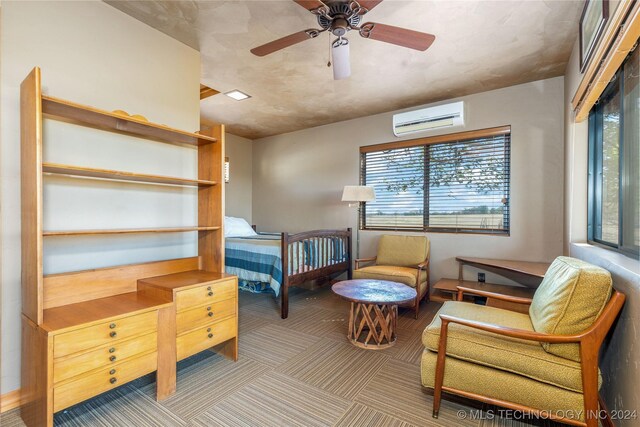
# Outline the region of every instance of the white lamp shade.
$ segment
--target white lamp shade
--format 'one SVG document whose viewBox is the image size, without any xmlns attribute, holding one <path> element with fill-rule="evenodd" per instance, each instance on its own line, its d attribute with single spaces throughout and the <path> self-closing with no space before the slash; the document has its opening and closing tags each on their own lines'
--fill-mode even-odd
<svg viewBox="0 0 640 427">
<path fill-rule="evenodd" d="M 338 80 L 345 79 L 349 77 L 351 72 L 350 67 L 350 61 L 349 46 L 348 42 L 346 43 L 332 46 L 332 54 L 333 72 L 334 80 Z"/>
<path fill-rule="evenodd" d="M 351 202 L 358 202 L 375 201 L 375 191 L 373 187 L 369 186 L 345 186 L 343 192 L 342 201 Z"/>
</svg>

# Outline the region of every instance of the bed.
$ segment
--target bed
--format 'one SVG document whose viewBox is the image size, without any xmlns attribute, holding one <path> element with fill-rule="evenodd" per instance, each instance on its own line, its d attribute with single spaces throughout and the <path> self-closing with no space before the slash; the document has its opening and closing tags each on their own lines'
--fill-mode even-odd
<svg viewBox="0 0 640 427">
<path fill-rule="evenodd" d="M 238 276 L 240 288 L 253 292 L 271 293 L 281 298 L 281 318 L 288 318 L 288 294 L 289 288 L 312 280 L 323 279 L 329 280 L 347 272 L 348 279 L 352 277 L 351 258 L 351 228 L 342 230 L 315 230 L 295 234 L 283 233 L 256 233 L 239 236 L 226 236 L 225 241 L 225 272 Z"/>
</svg>

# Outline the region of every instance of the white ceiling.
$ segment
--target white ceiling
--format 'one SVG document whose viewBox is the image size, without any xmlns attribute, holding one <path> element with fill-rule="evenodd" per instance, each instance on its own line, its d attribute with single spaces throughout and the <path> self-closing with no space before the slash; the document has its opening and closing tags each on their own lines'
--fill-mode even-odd
<svg viewBox="0 0 640 427">
<path fill-rule="evenodd" d="M 348 80 L 333 81 L 331 69 L 327 67 L 330 38 L 328 33 L 264 57 L 253 56 L 250 49 L 286 35 L 309 28 L 318 28 L 315 16 L 290 0 L 254 1 L 144 1 L 106 1 L 111 5 L 165 33 L 199 50 L 202 56 L 202 83 L 222 92 L 238 89 L 251 95 L 252 99 L 237 101 L 220 94 L 201 101 L 202 115 L 209 120 L 225 123 L 229 132 L 253 139 L 422 104 L 556 76 L 563 75 L 578 29 L 578 22 L 583 2 L 566 0 L 542 1 L 427 0 L 419 1 L 386 0 L 366 15 L 362 21 L 379 22 L 434 34 L 437 40 L 425 53 L 349 34 L 352 74 Z"/>
</svg>

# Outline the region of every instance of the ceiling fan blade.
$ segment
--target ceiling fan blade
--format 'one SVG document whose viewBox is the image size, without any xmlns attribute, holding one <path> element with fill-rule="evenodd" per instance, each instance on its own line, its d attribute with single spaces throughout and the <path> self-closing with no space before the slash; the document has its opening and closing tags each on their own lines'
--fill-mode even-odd
<svg viewBox="0 0 640 427">
<path fill-rule="evenodd" d="M 312 11 L 322 7 L 325 7 L 325 5 L 322 1 L 318 0 L 294 0 L 296 3 L 310 11 Z"/>
<path fill-rule="evenodd" d="M 273 41 L 255 48 L 251 49 L 251 53 L 261 57 L 285 48 L 317 36 L 318 32 L 317 30 L 304 30 Z"/>
<path fill-rule="evenodd" d="M 381 0 L 358 0 L 358 4 L 362 7 L 370 11 L 375 7 L 383 1 Z"/>
<path fill-rule="evenodd" d="M 388 25 L 370 22 L 362 25 L 360 31 L 360 35 L 365 38 L 369 38 L 417 50 L 424 51 L 429 48 L 435 39 L 435 35 Z"/>
</svg>

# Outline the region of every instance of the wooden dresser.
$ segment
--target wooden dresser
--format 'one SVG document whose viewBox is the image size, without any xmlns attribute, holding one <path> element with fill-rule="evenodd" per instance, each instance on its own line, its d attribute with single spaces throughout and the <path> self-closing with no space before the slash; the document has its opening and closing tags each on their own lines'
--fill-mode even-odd
<svg viewBox="0 0 640 427">
<path fill-rule="evenodd" d="M 158 319 L 160 309 L 170 309 L 171 305 L 169 301 L 145 296 L 137 293 L 128 293 L 112 297 L 47 310 L 42 328 L 48 332 L 48 345 L 53 366 L 52 372 L 53 404 L 54 412 L 58 411 L 156 370 L 158 359 Z M 127 310 L 123 311 L 123 306 L 127 306 Z"/>
<path fill-rule="evenodd" d="M 177 360 L 181 360 L 194 354 L 217 345 L 224 343 L 218 351 L 237 361 L 238 333 L 238 324 L 237 320 L 238 306 L 238 285 L 236 276 L 219 273 L 198 270 L 138 280 L 138 290 L 143 293 L 174 301 L 176 347 Z"/>
<path fill-rule="evenodd" d="M 42 91 L 40 69 L 35 67 L 21 84 L 22 304 L 21 415 L 28 427 L 52 427 L 54 413 L 152 372 L 156 371 L 157 399 L 162 400 L 176 391 L 176 361 L 216 345 L 226 356 L 237 359 L 237 282 L 235 278 L 218 272 L 224 271 L 223 200 L 224 126 L 217 125 L 193 133 L 150 122 L 140 116 L 107 111 L 44 95 Z M 197 188 L 197 224 L 161 228 L 91 229 L 49 230 L 43 229 L 45 182 L 50 174 L 83 179 L 88 187 L 94 179 L 149 186 L 165 185 Z M 198 165 L 197 178 L 156 175 L 65 164 L 43 162 L 43 120 L 58 120 L 80 126 L 134 136 L 155 143 L 168 144 L 197 152 Z M 42 265 L 46 253 L 44 239 L 81 236 L 85 239 L 148 233 L 180 233 L 197 232 L 197 256 L 168 260 L 46 275 Z M 100 144 L 100 138 L 89 143 Z"/>
</svg>

